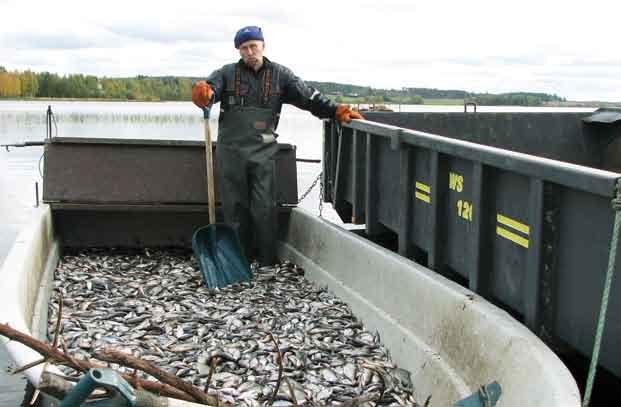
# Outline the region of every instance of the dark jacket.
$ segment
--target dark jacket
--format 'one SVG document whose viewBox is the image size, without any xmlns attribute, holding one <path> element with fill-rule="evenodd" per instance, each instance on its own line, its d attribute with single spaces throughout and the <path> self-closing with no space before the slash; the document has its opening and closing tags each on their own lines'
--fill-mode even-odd
<svg viewBox="0 0 621 407">
<path fill-rule="evenodd" d="M 318 118 L 334 118 L 337 105 L 328 99 L 315 89 L 307 85 L 289 69 L 264 57 L 264 63 L 260 70 L 256 72 L 245 64 L 241 59 L 236 63 L 228 64 L 213 72 L 207 79 L 215 94 L 215 102 L 221 102 L 221 112 L 225 113 L 236 105 L 271 108 L 274 113 L 274 128 L 277 127 L 279 118 L 283 103 L 291 104 L 299 108 L 310 112 Z M 236 70 L 239 70 L 239 89 L 236 93 Z M 269 78 L 269 86 L 265 83 Z"/>
</svg>

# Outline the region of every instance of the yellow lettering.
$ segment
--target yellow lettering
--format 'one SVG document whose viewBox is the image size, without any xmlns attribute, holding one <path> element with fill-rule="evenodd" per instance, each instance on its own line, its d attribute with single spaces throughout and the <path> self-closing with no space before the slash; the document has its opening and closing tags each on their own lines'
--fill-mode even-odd
<svg viewBox="0 0 621 407">
<path fill-rule="evenodd" d="M 473 207 L 473 206 L 470 202 L 463 200 L 458 200 L 457 203 L 457 212 L 458 216 L 466 220 L 471 221 L 472 221 Z"/>
<path fill-rule="evenodd" d="M 464 184 L 463 176 L 459 174 L 453 172 L 449 172 L 449 188 L 458 192 L 462 192 L 463 188 L 463 182 Z"/>
</svg>

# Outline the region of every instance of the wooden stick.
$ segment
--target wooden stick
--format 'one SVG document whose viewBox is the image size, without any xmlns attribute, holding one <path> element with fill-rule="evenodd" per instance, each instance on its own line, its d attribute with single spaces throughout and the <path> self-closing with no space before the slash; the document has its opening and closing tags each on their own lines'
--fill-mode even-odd
<svg viewBox="0 0 621 407">
<path fill-rule="evenodd" d="M 208 186 L 208 199 L 209 221 L 210 224 L 216 224 L 215 201 L 214 172 L 212 142 L 211 128 L 210 127 L 208 115 L 204 120 L 205 143 L 206 153 L 207 180 Z"/>
<path fill-rule="evenodd" d="M 64 354 L 66 357 L 66 361 L 63 361 L 64 364 L 71 367 L 77 366 L 79 362 L 70 355 L 66 345 L 66 342 L 62 339 L 61 343 Z M 78 370 L 80 369 L 75 369 Z"/>
<path fill-rule="evenodd" d="M 59 294 L 59 304 L 58 315 L 57 319 L 54 333 L 54 337 L 52 347 L 57 348 L 58 344 L 59 337 L 61 325 L 63 306 L 63 298 L 62 294 Z"/>
<path fill-rule="evenodd" d="M 106 367 L 105 365 L 97 363 L 92 363 L 88 361 L 74 358 L 51 346 L 28 335 L 22 333 L 12 328 L 7 324 L 0 323 L 0 335 L 4 336 L 10 339 L 23 344 L 38 352 L 47 358 L 55 360 L 68 366 L 78 371 L 84 372 L 88 369 Z M 195 398 L 185 392 L 166 384 L 138 378 L 138 382 L 142 388 L 153 393 L 164 396 L 192 402 L 195 402 Z M 131 375 L 118 373 L 126 380 L 131 381 L 132 379 Z M 215 404 L 215 400 L 211 400 L 210 404 Z M 214 399 L 210 395 L 209 399 Z"/>
<path fill-rule="evenodd" d="M 44 372 L 41 377 L 39 388 L 42 392 L 51 396 L 59 400 L 63 399 L 74 389 L 74 385 L 64 377 L 50 372 Z M 171 402 L 162 399 L 158 396 L 145 390 L 135 389 L 136 401 L 136 405 L 156 407 L 157 406 L 175 406 L 179 405 L 188 406 L 197 406 L 200 404 L 182 402 L 178 403 Z M 98 394 L 99 397 L 106 395 L 105 391 L 97 389 L 93 395 Z"/>
<path fill-rule="evenodd" d="M 95 353 L 95 357 L 100 360 L 120 364 L 127 367 L 141 370 L 163 382 L 181 390 L 190 395 L 197 401 L 207 404 L 216 404 L 215 398 L 205 393 L 201 390 L 190 383 L 184 381 L 171 374 L 156 367 L 148 362 L 135 357 L 115 349 L 105 349 Z"/>
<path fill-rule="evenodd" d="M 298 406 L 298 402 L 296 397 L 295 394 L 294 389 L 289 380 L 287 377 L 284 377 L 284 380 L 288 388 L 291 398 L 293 402 L 294 406 Z"/>
<path fill-rule="evenodd" d="M 52 347 L 56 348 L 58 344 L 59 333 L 62 315 L 63 303 L 63 299 L 62 294 L 60 294 L 59 303 L 59 308 L 58 315 L 55 328 L 54 337 Z M 27 364 L 15 370 L 10 374 L 16 375 L 25 371 L 40 364 L 45 363 L 52 361 L 48 358 L 43 358 L 36 361 Z M 43 369 L 45 370 L 45 365 Z"/>
<path fill-rule="evenodd" d="M 61 327 L 62 316 L 63 304 L 63 298 L 62 293 L 59 293 L 59 305 L 58 316 L 52 346 L 57 349 L 59 339 L 62 340 Z M 34 405 L 40 394 L 40 389 L 36 389 L 30 402 L 30 405 Z M 42 369 L 45 373 L 48 363 L 52 361 L 49 358 L 45 360 L 45 363 Z"/>
<path fill-rule="evenodd" d="M 215 356 L 215 357 L 210 358 L 210 369 L 205 387 L 204 392 L 207 393 L 212 380 L 213 374 L 215 370 L 216 366 L 219 361 L 219 357 Z"/>
<path fill-rule="evenodd" d="M 11 372 L 12 375 L 16 375 L 31 368 L 48 361 L 48 358 L 42 358 L 38 360 L 27 364 Z"/>
<path fill-rule="evenodd" d="M 281 352 L 277 341 L 270 331 L 269 335 L 272 341 L 275 345 L 277 353 L 277 360 L 279 367 L 278 375 L 277 380 L 276 386 L 272 395 L 270 401 L 268 405 L 272 406 L 278 393 L 281 384 L 283 372 L 283 364 L 282 362 L 283 356 Z"/>
</svg>

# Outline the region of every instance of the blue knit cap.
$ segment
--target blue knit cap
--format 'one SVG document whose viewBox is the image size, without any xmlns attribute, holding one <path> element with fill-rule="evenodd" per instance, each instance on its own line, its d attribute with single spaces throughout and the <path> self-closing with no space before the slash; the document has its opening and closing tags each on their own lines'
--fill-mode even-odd
<svg viewBox="0 0 621 407">
<path fill-rule="evenodd" d="M 236 34 L 234 40 L 235 48 L 239 49 L 240 45 L 245 42 L 251 40 L 257 40 L 264 41 L 263 34 L 260 27 L 254 26 L 247 26 L 240 29 Z"/>
</svg>

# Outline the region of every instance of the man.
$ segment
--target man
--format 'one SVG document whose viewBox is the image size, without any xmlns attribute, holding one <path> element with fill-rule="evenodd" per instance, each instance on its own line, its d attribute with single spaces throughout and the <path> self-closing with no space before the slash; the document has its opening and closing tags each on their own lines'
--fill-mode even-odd
<svg viewBox="0 0 621 407">
<path fill-rule="evenodd" d="M 192 89 L 192 100 L 201 109 L 211 103 L 221 102 L 218 141 L 216 149 L 216 180 L 226 223 L 237 225 L 240 237 L 246 256 L 250 259 L 257 258 L 262 265 L 273 264 L 276 260 L 275 250 L 277 221 L 274 180 L 274 158 L 278 149 L 275 134 L 283 102 L 308 111 L 320 118 L 334 118 L 345 122 L 364 118 L 358 113 L 350 110 L 349 105 L 336 105 L 316 90 L 308 86 L 289 69 L 263 56 L 265 48 L 263 33 L 259 27 L 249 26 L 241 29 L 235 34 L 234 43 L 242 58 L 236 63 L 228 64 L 212 73 L 206 80 L 197 82 Z M 254 251 L 254 245 L 258 245 L 258 253 Z"/>
</svg>

